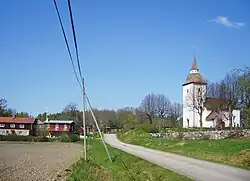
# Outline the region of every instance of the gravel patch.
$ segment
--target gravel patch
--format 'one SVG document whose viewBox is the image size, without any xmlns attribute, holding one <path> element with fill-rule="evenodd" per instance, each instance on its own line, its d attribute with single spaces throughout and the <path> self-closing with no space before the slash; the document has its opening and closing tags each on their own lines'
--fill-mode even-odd
<svg viewBox="0 0 250 181">
<path fill-rule="evenodd" d="M 29 143 L 5 142 L 0 142 L 0 181 L 46 181 L 53 180 L 59 181 L 66 180 L 66 172 L 70 170 L 67 169 L 83 155 L 83 148 L 81 144 L 67 143 Z"/>
</svg>

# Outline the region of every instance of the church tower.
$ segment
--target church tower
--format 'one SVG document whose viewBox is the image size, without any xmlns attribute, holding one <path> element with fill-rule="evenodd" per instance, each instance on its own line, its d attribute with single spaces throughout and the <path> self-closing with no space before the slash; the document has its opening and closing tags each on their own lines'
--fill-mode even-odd
<svg viewBox="0 0 250 181">
<path fill-rule="evenodd" d="M 203 98 L 201 99 L 205 101 L 206 93 L 206 84 L 202 76 L 199 72 L 198 66 L 197 63 L 195 55 L 192 66 L 190 70 L 189 74 L 186 79 L 186 82 L 182 85 L 183 87 L 183 126 L 184 128 L 191 127 L 198 127 L 200 126 L 199 119 L 200 119 L 199 114 L 198 114 L 196 109 L 198 97 L 202 97 Z"/>
</svg>

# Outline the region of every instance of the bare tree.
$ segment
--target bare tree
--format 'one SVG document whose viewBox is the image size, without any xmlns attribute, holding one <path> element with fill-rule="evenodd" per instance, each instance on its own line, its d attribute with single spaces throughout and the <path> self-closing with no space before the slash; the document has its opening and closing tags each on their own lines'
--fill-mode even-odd
<svg viewBox="0 0 250 181">
<path fill-rule="evenodd" d="M 7 100 L 3 98 L 1 98 L 0 101 L 0 109 L 6 109 L 7 105 Z"/>
<path fill-rule="evenodd" d="M 12 116 L 13 112 L 12 114 L 12 109 L 8 109 L 7 106 L 7 100 L 3 98 L 4 99 L 0 99 L 0 116 L 2 116 L 7 117 Z"/>
<path fill-rule="evenodd" d="M 196 86 L 198 87 L 193 87 L 193 89 L 189 90 L 189 92 L 186 97 L 186 105 L 189 110 L 198 113 L 199 117 L 200 127 L 201 129 L 203 125 L 202 123 L 202 119 L 203 113 L 205 109 L 206 86 Z"/>
<path fill-rule="evenodd" d="M 64 112 L 68 118 L 68 119 L 76 121 L 74 120 L 76 120 L 76 116 L 78 109 L 77 108 L 77 104 L 72 102 L 73 103 L 68 104 L 63 110 L 63 114 Z"/>
<path fill-rule="evenodd" d="M 141 124 L 145 121 L 146 117 L 144 113 L 142 112 L 140 108 L 136 108 L 135 111 L 135 117 L 136 121 L 140 123 Z"/>
<path fill-rule="evenodd" d="M 140 107 L 140 111 L 144 113 L 146 117 L 149 121 L 150 125 L 151 124 L 153 123 L 153 119 L 155 116 L 157 112 L 157 106 L 156 102 L 157 100 L 157 96 L 153 93 L 146 95 L 145 97 L 142 101 Z"/>
<path fill-rule="evenodd" d="M 156 113 L 157 115 L 160 119 L 160 125 L 162 126 L 165 119 L 167 115 L 169 115 L 171 112 L 171 103 L 169 99 L 163 94 L 158 94 L 157 93 L 155 102 L 156 106 Z"/>
<path fill-rule="evenodd" d="M 232 128 L 233 116 L 233 111 L 237 106 L 237 105 L 241 91 L 240 81 L 239 78 L 238 74 L 234 72 L 231 72 L 227 74 L 222 82 L 222 87 L 225 88 L 225 92 L 223 95 L 227 103 L 228 113 L 229 127 Z"/>
<path fill-rule="evenodd" d="M 209 97 L 214 97 L 219 98 L 223 97 L 223 92 L 225 92 L 225 90 L 224 86 L 220 85 L 222 84 L 217 82 L 213 83 L 209 82 L 207 84 L 207 90 L 206 95 Z"/>
<path fill-rule="evenodd" d="M 175 120 L 176 119 L 177 119 L 181 117 L 183 113 L 183 105 L 179 103 L 175 102 L 171 105 L 171 116 L 173 116 Z"/>
<path fill-rule="evenodd" d="M 171 111 L 171 103 L 169 99 L 163 94 L 159 94 L 157 95 L 156 96 L 156 110 L 158 115 L 162 118 L 163 118 L 167 115 L 165 114 L 169 114 Z"/>
</svg>

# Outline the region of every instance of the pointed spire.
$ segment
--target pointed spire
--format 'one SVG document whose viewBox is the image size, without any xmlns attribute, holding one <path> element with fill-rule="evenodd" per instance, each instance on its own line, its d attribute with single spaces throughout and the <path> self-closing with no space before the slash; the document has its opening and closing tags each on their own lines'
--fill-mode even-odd
<svg viewBox="0 0 250 181">
<path fill-rule="evenodd" d="M 194 58 L 192 66 L 192 68 L 190 69 L 194 70 L 198 70 L 198 68 L 195 54 L 194 53 Z"/>
</svg>

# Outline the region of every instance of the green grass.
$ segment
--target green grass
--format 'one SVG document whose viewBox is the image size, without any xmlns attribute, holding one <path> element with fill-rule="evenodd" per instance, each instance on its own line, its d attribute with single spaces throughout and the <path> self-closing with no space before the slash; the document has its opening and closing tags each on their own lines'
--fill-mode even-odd
<svg viewBox="0 0 250 181">
<path fill-rule="evenodd" d="M 134 181 L 132 180 L 139 181 L 187 181 L 192 180 L 185 177 L 177 174 L 166 169 L 159 167 L 148 162 L 116 149 L 108 147 L 114 163 L 110 163 L 108 159 L 104 148 L 100 140 L 88 140 L 88 153 L 89 161 L 85 162 L 83 159 L 79 160 L 76 164 L 72 166 L 72 171 L 69 177 L 69 181 Z"/>
<path fill-rule="evenodd" d="M 118 138 L 122 141 L 128 143 L 142 146 L 163 151 L 175 153 L 196 158 L 204 160 L 214 161 L 215 162 L 229 164 L 235 166 L 244 168 L 250 170 L 250 139 L 235 139 L 213 140 L 199 140 L 201 141 L 193 140 L 169 140 L 162 138 L 153 138 L 148 134 L 137 130 L 133 130 L 126 133 L 119 133 Z"/>
</svg>

